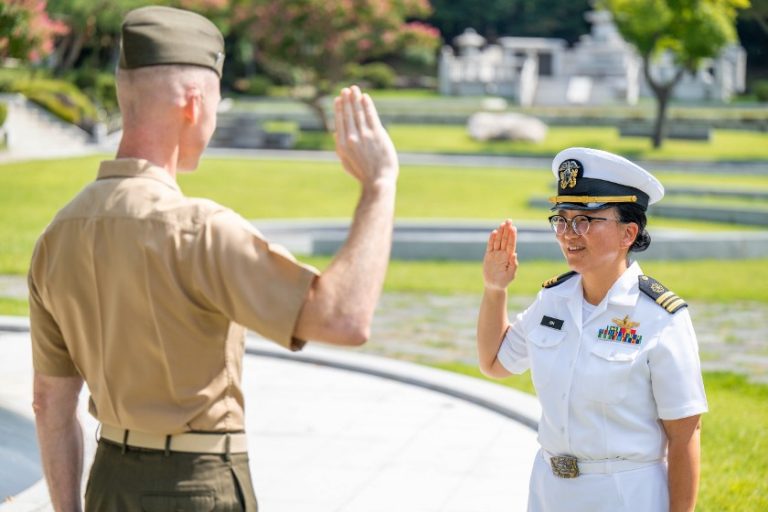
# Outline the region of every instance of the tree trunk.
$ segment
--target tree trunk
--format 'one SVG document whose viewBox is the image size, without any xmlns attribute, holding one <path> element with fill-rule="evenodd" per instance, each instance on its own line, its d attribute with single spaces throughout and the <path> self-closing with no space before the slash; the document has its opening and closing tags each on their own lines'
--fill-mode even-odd
<svg viewBox="0 0 768 512">
<path fill-rule="evenodd" d="M 326 133 L 331 133 L 331 127 L 328 121 L 326 113 L 325 108 L 321 101 L 324 96 L 316 96 L 309 99 L 303 100 L 309 107 L 313 112 L 323 128 Z"/>
<path fill-rule="evenodd" d="M 652 145 L 654 149 L 660 148 L 664 139 L 666 136 L 666 122 L 668 102 L 671 90 L 667 89 L 663 91 L 654 91 L 655 93 L 657 102 L 656 117 L 652 134 Z"/>
<path fill-rule="evenodd" d="M 644 75 L 656 98 L 657 103 L 656 116 L 654 123 L 654 128 L 651 137 L 653 148 L 657 149 L 660 148 L 666 135 L 666 121 L 668 104 L 671 98 L 673 89 L 682 78 L 685 68 L 681 66 L 677 69 L 673 78 L 667 82 L 659 82 L 655 81 L 650 72 L 650 55 L 643 55 L 643 67 Z"/>
<path fill-rule="evenodd" d="M 76 35 L 70 40 L 66 51 L 59 62 L 54 72 L 55 75 L 60 76 L 65 72 L 72 69 L 83 48 L 86 38 L 84 31 L 78 31 Z"/>
</svg>

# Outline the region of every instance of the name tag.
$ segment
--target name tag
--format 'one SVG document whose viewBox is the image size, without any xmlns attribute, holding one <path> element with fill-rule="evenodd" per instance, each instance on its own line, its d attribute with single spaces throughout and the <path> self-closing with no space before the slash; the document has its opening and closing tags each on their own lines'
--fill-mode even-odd
<svg viewBox="0 0 768 512">
<path fill-rule="evenodd" d="M 561 330 L 564 323 L 564 320 L 559 319 L 551 317 L 545 315 L 542 319 L 540 325 L 552 328 L 556 330 Z"/>
</svg>

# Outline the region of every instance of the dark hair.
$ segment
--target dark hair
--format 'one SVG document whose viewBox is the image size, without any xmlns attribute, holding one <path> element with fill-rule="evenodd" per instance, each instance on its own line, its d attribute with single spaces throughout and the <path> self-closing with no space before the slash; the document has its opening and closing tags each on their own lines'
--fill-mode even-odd
<svg viewBox="0 0 768 512">
<path fill-rule="evenodd" d="M 619 203 L 616 206 L 620 222 L 626 223 L 634 223 L 638 225 L 639 230 L 635 240 L 629 250 L 631 252 L 641 252 L 647 249 L 651 242 L 651 237 L 646 229 L 647 219 L 644 209 L 635 203 Z"/>
</svg>

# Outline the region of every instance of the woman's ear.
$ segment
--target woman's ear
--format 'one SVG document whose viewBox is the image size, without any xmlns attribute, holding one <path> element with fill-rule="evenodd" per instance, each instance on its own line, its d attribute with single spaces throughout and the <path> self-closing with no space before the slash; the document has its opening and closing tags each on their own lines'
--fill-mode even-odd
<svg viewBox="0 0 768 512">
<path fill-rule="evenodd" d="M 622 238 L 622 247 L 630 248 L 634 243 L 638 236 L 640 231 L 638 224 L 632 222 L 628 222 L 623 224 L 624 228 L 624 234 Z"/>
</svg>

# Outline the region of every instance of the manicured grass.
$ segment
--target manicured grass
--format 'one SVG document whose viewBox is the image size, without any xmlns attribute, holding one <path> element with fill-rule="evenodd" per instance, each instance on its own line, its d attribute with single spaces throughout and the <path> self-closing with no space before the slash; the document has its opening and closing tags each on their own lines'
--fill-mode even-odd
<svg viewBox="0 0 768 512">
<path fill-rule="evenodd" d="M 388 130 L 398 150 L 406 152 L 470 153 L 553 156 L 562 149 L 573 146 L 582 146 L 602 149 L 633 158 L 664 160 L 768 160 L 768 133 L 730 130 L 714 130 L 712 142 L 666 140 L 661 149 L 653 149 L 648 138 L 638 137 L 619 137 L 618 129 L 611 127 L 581 126 L 550 126 L 545 140 L 538 144 L 534 143 L 501 141 L 479 142 L 470 138 L 464 126 L 446 125 L 408 125 L 390 124 Z M 298 146 L 307 149 L 332 149 L 334 142 L 328 134 L 302 133 Z"/>
<path fill-rule="evenodd" d="M 738 301 L 752 301 L 768 303 L 768 287 L 755 284 L 768 282 L 768 259 L 761 260 L 669 262 L 656 261 L 641 263 L 644 272 L 656 278 L 683 298 L 690 301 L 711 301 L 725 304 Z M 392 261 L 389 266 L 384 288 L 388 292 L 415 292 L 447 295 L 461 293 L 482 294 L 482 279 L 480 262 L 416 261 Z M 540 290 L 542 281 L 568 270 L 563 262 L 534 261 L 522 263 L 517 278 L 509 288 L 509 295 L 533 296 Z M 26 302 L 12 299 L 0 299 L 0 314 L 26 314 Z M 329 257 L 299 257 L 300 260 L 323 270 L 330 261 Z"/>
<path fill-rule="evenodd" d="M 687 300 L 722 302 L 747 301 L 768 302 L 768 287 L 761 285 L 768 282 L 768 259 L 751 260 L 639 261 L 644 272 L 657 279 L 680 296 Z M 395 292 L 421 292 L 443 294 L 482 292 L 481 262 L 429 261 L 391 261 L 385 283 L 385 290 Z M 563 262 L 532 261 L 521 263 L 516 279 L 509 287 L 509 295 L 533 296 L 540 290 L 542 281 L 569 270 Z M 322 269 L 326 267 L 330 258 L 303 257 L 299 259 Z"/>
<path fill-rule="evenodd" d="M 0 297 L 0 316 L 28 316 L 29 312 L 28 301 L 26 300 Z"/>
<path fill-rule="evenodd" d="M 727 512 L 768 510 L 768 482 L 765 477 L 768 472 L 768 459 L 765 455 L 768 450 L 768 409 L 765 405 L 768 401 L 768 385 L 749 383 L 744 376 L 727 373 L 706 372 L 704 377 L 710 412 L 703 415 L 701 481 L 697 510 L 704 512 Z M 535 394 L 530 378 L 530 372 L 496 382 L 530 394 Z M 447 370 L 487 380 L 475 366 L 458 363 L 440 363 L 433 366 Z"/>
<path fill-rule="evenodd" d="M 204 160 L 198 172 L 180 176 L 179 181 L 186 195 L 208 197 L 234 209 L 247 218 L 351 218 L 359 191 L 358 184 L 340 169 L 340 164 L 325 162 L 293 162 L 217 159 Z M 527 206 L 530 198 L 550 196 L 551 174 L 546 170 L 419 167 L 405 166 L 401 172 L 396 213 L 399 219 L 420 218 L 460 218 L 488 220 L 495 223 L 507 218 L 544 223 L 548 211 Z M 62 160 L 40 161 L 0 165 L 0 247 L 0 273 L 25 274 L 35 240 L 55 214 L 66 202 L 95 177 L 100 156 Z M 664 182 L 720 186 L 725 183 L 733 187 L 768 190 L 768 178 L 761 176 L 682 175 L 673 173 L 661 173 Z M 734 229 L 731 225 L 652 218 L 650 228 L 669 227 L 703 230 Z"/>
</svg>

